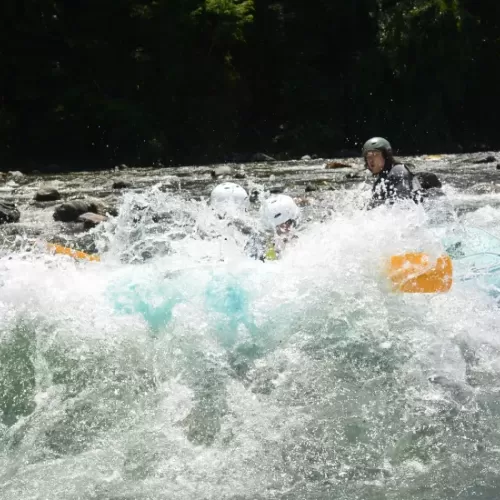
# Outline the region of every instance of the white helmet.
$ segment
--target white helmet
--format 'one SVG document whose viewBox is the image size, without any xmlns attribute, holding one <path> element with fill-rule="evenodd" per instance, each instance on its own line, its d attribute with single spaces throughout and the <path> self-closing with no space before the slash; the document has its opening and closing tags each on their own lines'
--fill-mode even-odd
<svg viewBox="0 0 500 500">
<path fill-rule="evenodd" d="M 224 182 L 215 187 L 210 194 L 210 204 L 217 209 L 228 209 L 232 208 L 241 209 L 245 209 L 249 207 L 249 197 L 244 188 L 237 184 L 230 182 Z"/>
<path fill-rule="evenodd" d="M 289 195 L 278 194 L 267 199 L 263 204 L 261 210 L 263 216 L 266 222 L 272 226 L 276 227 L 290 220 L 296 222 L 300 215 L 300 209 Z"/>
</svg>

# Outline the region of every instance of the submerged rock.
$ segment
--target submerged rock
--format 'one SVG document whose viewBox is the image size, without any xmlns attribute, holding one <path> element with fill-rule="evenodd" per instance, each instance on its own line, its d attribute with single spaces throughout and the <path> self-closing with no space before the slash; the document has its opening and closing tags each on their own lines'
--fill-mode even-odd
<svg viewBox="0 0 500 500">
<path fill-rule="evenodd" d="M 56 207 L 53 216 L 54 220 L 64 222 L 76 222 L 80 216 L 88 212 L 104 215 L 106 211 L 106 207 L 101 202 L 93 200 L 71 200 L 73 201 L 66 202 Z"/>
<path fill-rule="evenodd" d="M 56 201 L 60 199 L 61 197 L 60 193 L 54 188 L 42 188 L 37 191 L 37 192 L 34 197 L 35 202 L 36 201 L 42 202 L 51 201 Z"/>
<path fill-rule="evenodd" d="M 15 204 L 11 202 L 4 201 L 0 201 L 0 224 L 9 223 L 14 223 L 19 222 L 20 218 L 20 213 Z"/>
<path fill-rule="evenodd" d="M 474 164 L 484 164 L 497 162 L 497 160 L 494 156 L 490 155 L 486 157 L 472 162 Z"/>
<path fill-rule="evenodd" d="M 9 177 L 10 177 L 17 180 L 22 179 L 26 176 L 21 172 L 19 171 L 8 171 Z"/>
<path fill-rule="evenodd" d="M 120 180 L 117 181 L 113 182 L 112 189 L 124 189 L 131 188 L 132 186 L 131 182 Z"/>
<path fill-rule="evenodd" d="M 331 161 L 327 163 L 326 162 L 325 168 L 328 169 L 347 168 L 352 168 L 352 165 L 347 164 L 342 162 L 335 161 Z"/>
</svg>

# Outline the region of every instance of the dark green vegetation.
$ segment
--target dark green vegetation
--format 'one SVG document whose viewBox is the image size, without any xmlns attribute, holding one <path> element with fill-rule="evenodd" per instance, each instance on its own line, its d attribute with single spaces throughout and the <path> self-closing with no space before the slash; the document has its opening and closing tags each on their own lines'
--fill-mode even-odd
<svg viewBox="0 0 500 500">
<path fill-rule="evenodd" d="M 500 97 L 500 2 L 492 0 L 290 0 L 286 2 L 262 0 L 125 0 L 76 2 L 68 0 L 5 0 L 0 7 L 0 168 L 20 166 L 42 169 L 55 162 L 68 169 L 91 165 L 104 167 L 127 161 L 139 164 L 202 163 L 246 158 L 253 152 L 263 152 L 282 159 L 297 157 L 307 153 L 330 157 L 342 150 L 359 150 L 364 140 L 373 135 L 387 136 L 400 153 L 448 152 L 500 147 L 497 125 Z"/>
</svg>

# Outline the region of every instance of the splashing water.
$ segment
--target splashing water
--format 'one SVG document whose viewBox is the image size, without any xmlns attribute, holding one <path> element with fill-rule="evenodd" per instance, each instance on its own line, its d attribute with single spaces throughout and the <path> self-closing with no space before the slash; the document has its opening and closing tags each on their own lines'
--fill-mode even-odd
<svg viewBox="0 0 500 500">
<path fill-rule="evenodd" d="M 393 253 L 422 250 L 437 255 L 458 238 L 464 252 L 499 251 L 493 240 L 467 236 L 468 216 L 487 225 L 498 219 L 480 209 L 458 220 L 442 217 L 439 228 L 429 224 L 429 215 L 419 207 L 382 208 L 368 213 L 350 208 L 325 215 L 325 204 L 308 208 L 312 221 L 303 224 L 298 239 L 289 245 L 280 261 L 264 263 L 247 258 L 243 249 L 249 235 L 240 226 L 218 218 L 204 203 L 173 198 L 154 190 L 143 195 L 125 195 L 119 217 L 96 230 L 103 255 L 101 263 L 75 262 L 66 257 L 19 253 L 0 259 L 0 496 L 3 500 L 46 499 L 154 500 L 159 499 L 409 499 L 494 498 L 498 487 L 500 411 L 497 394 L 500 377 L 498 329 L 500 311 L 494 297 L 474 280 L 456 279 L 451 292 L 442 295 L 390 294 L 383 275 L 383 260 Z M 349 207 L 352 191 L 334 193 L 326 204 Z M 257 228 L 256 213 L 242 214 L 243 227 Z"/>
</svg>

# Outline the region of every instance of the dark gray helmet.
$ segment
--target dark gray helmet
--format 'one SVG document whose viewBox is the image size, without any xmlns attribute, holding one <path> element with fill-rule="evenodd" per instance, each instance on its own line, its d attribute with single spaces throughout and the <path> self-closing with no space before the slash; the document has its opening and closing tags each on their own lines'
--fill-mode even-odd
<svg viewBox="0 0 500 500">
<path fill-rule="evenodd" d="M 363 158 L 367 153 L 369 151 L 377 150 L 383 152 L 385 158 L 392 156 L 392 149 L 391 145 L 385 138 L 379 137 L 375 137 L 370 139 L 364 144 L 363 149 Z"/>
</svg>

